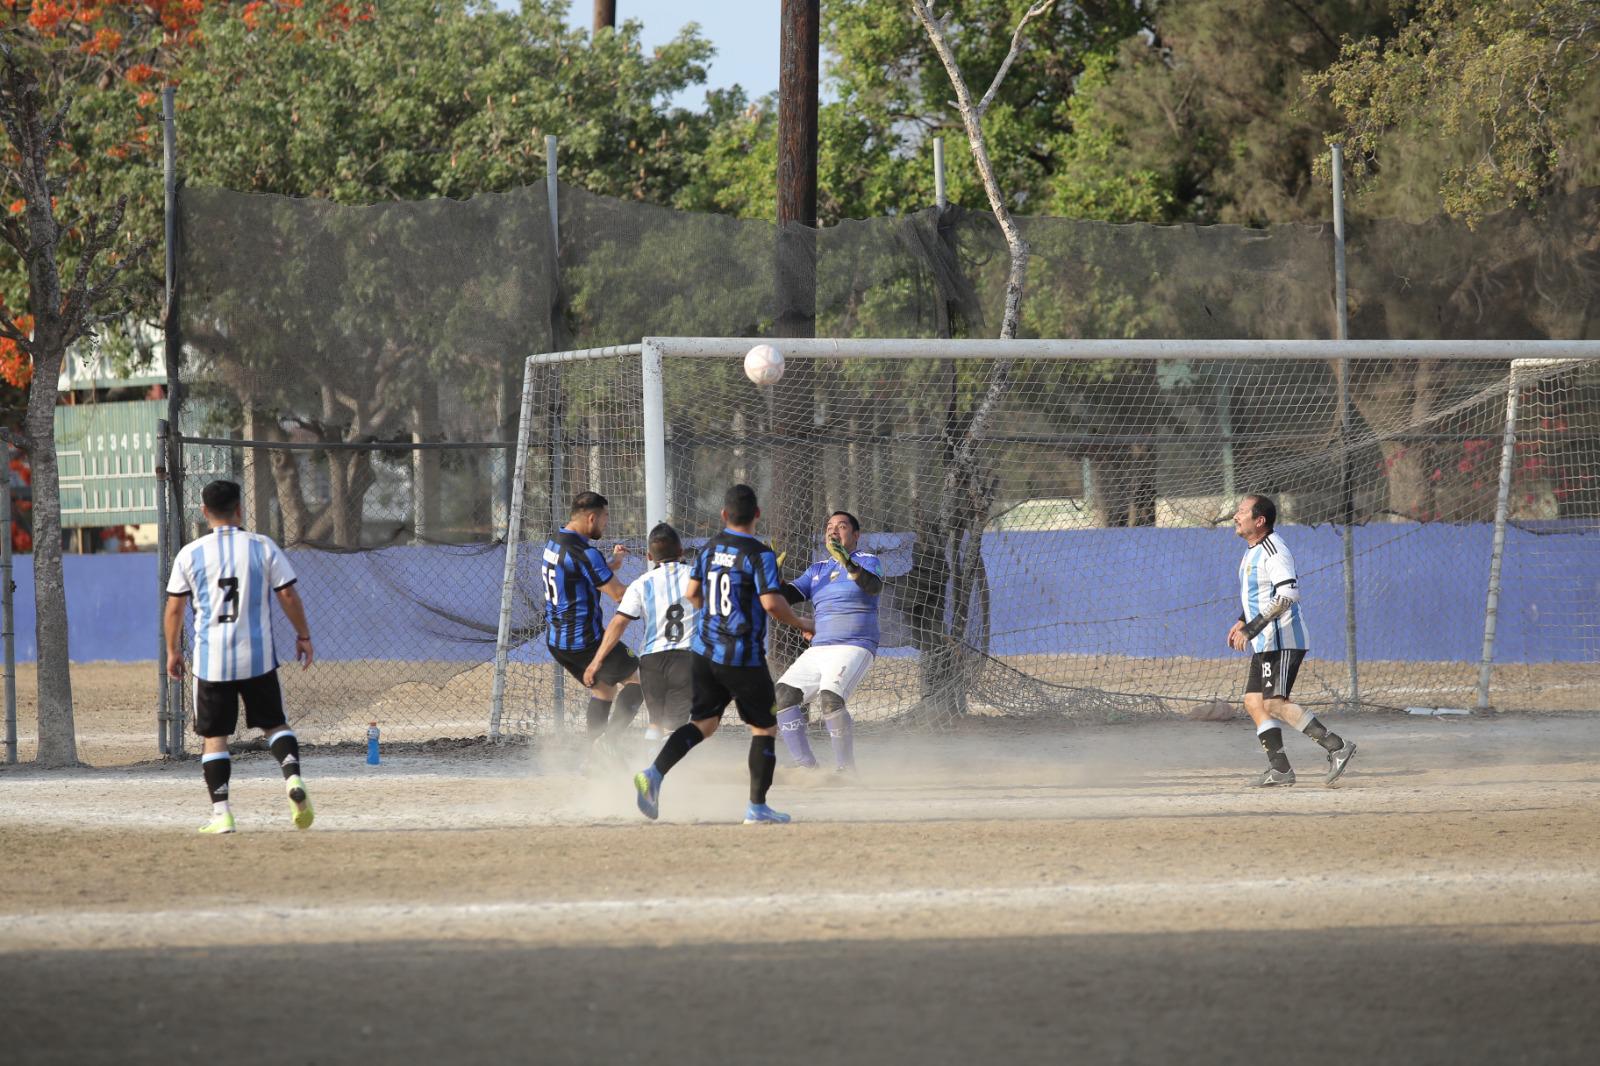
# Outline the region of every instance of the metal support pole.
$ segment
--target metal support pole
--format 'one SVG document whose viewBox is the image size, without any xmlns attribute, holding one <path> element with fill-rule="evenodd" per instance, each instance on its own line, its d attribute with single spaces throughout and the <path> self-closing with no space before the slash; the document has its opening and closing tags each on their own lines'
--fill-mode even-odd
<svg viewBox="0 0 1600 1066">
<path fill-rule="evenodd" d="M 548 423 L 551 528 L 559 528 L 566 516 L 562 513 L 561 497 L 564 480 L 564 453 L 561 441 L 561 416 L 564 406 L 563 397 L 558 393 L 549 399 Z M 558 137 L 552 134 L 545 137 L 547 202 L 551 240 L 551 277 L 555 292 L 560 293 L 560 242 L 558 172 Z M 556 668 L 553 673 L 552 699 L 555 722 L 558 729 L 565 724 L 565 672 Z M 553 318 L 551 325 L 552 342 L 558 345 L 561 322 Z M 559 374 L 559 368 L 551 367 L 547 372 L 553 375 Z M 554 301 L 553 308 L 559 315 L 560 301 Z M 524 370 L 525 379 L 530 371 Z"/>
<path fill-rule="evenodd" d="M 944 150 L 944 138 L 937 136 L 933 138 L 936 206 L 941 210 L 948 206 Z"/>
<path fill-rule="evenodd" d="M 1517 368 L 1513 363 L 1507 393 L 1506 412 L 1501 451 L 1501 464 L 1497 492 L 1483 640 L 1478 683 L 1478 709 L 1489 710 L 1489 696 L 1506 526 L 1508 517 L 1516 435 L 1516 423 L 1520 390 Z"/>
<path fill-rule="evenodd" d="M 493 673 L 489 737 L 499 738 L 503 717 L 506 673 L 508 660 L 517 560 L 524 506 L 528 438 L 531 430 L 533 400 L 530 368 L 525 366 L 513 480 L 513 489 L 508 517 L 506 547 Z"/>
<path fill-rule="evenodd" d="M 668 491 L 664 417 L 663 367 L 660 349 L 647 341 L 642 347 L 641 359 L 645 464 L 646 529 L 652 528 L 656 523 L 670 520 L 670 496 Z"/>
<path fill-rule="evenodd" d="M 156 659 L 158 699 L 157 716 L 158 752 L 163 755 L 170 754 L 168 733 L 169 705 L 169 681 L 166 670 L 167 654 L 164 631 L 165 590 L 170 570 L 169 550 L 171 535 L 168 529 L 168 493 L 166 460 L 168 445 L 168 421 L 157 420 L 157 449 L 154 472 L 157 488 L 156 496 L 158 572 L 157 605 L 157 633 L 158 653 Z"/>
<path fill-rule="evenodd" d="M 177 231 L 177 193 L 175 87 L 162 88 L 165 270 L 165 305 L 163 314 L 164 356 L 167 384 L 168 422 L 173 433 L 181 433 L 180 413 L 181 409 L 179 366 L 181 361 L 181 336 L 178 319 Z M 182 469 L 180 463 L 168 463 L 172 512 L 181 527 L 183 511 Z"/>
<path fill-rule="evenodd" d="M 4 474 L 3 500 L 0 500 L 0 637 L 4 646 L 4 676 L 5 760 L 9 765 L 18 762 L 18 747 L 16 710 L 14 595 L 12 547 L 13 519 L 9 465 L 12 450 L 9 444 L 5 448 L 7 464 Z"/>
<path fill-rule="evenodd" d="M 1341 461 L 1340 479 L 1346 657 L 1350 689 L 1349 704 L 1354 709 L 1360 707 L 1360 690 L 1357 645 L 1357 617 L 1354 536 L 1355 507 L 1354 503 L 1352 410 L 1349 393 L 1350 361 L 1348 355 L 1341 355 L 1337 369 L 1338 399 L 1340 416 Z M 1331 149 L 1332 163 L 1335 284 L 1337 340 L 1349 341 L 1348 294 L 1342 166 L 1343 162 L 1342 145 L 1334 144 Z"/>
</svg>

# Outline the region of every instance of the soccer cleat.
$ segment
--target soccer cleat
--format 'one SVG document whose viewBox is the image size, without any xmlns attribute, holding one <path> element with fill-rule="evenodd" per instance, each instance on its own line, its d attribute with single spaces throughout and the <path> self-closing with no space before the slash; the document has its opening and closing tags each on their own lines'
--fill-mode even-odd
<svg viewBox="0 0 1600 1066">
<path fill-rule="evenodd" d="M 298 774 L 286 779 L 285 785 L 291 808 L 293 824 L 299 829 L 309 828 L 314 822 L 314 811 L 303 781 Z"/>
<path fill-rule="evenodd" d="M 216 815 L 207 823 L 199 828 L 198 832 L 202 834 L 230 834 L 236 832 L 235 817 L 230 813 Z"/>
<path fill-rule="evenodd" d="M 1329 768 L 1325 778 L 1325 784 L 1332 785 L 1343 774 L 1356 751 L 1356 744 L 1352 741 L 1345 739 L 1341 747 L 1335 751 L 1328 753 Z"/>
<path fill-rule="evenodd" d="M 1283 786 L 1291 786 L 1295 784 L 1296 778 L 1293 770 L 1281 771 L 1270 767 L 1252 781 L 1251 786 L 1259 788 Z"/>
<path fill-rule="evenodd" d="M 756 804 L 752 803 L 747 806 L 744 818 L 744 824 L 788 824 L 791 820 L 790 815 L 776 811 L 766 804 Z"/>
<path fill-rule="evenodd" d="M 662 775 L 652 766 L 635 774 L 633 780 L 637 795 L 636 800 L 640 812 L 650 820 L 656 820 L 659 815 L 659 799 Z"/>
</svg>

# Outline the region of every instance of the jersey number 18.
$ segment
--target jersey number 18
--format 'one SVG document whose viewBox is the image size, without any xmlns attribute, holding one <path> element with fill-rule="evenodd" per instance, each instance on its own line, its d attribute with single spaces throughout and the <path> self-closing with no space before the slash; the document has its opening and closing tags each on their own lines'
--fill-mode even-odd
<svg viewBox="0 0 1600 1066">
<path fill-rule="evenodd" d="M 712 571 L 707 578 L 707 590 L 705 598 L 706 608 L 709 613 L 726 618 L 731 614 L 731 575 L 727 572 Z"/>
</svg>

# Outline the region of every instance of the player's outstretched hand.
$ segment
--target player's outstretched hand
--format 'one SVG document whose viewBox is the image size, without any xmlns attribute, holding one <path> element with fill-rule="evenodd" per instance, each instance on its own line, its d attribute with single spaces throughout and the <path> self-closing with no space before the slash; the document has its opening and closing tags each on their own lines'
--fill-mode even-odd
<svg viewBox="0 0 1600 1066">
<path fill-rule="evenodd" d="M 621 543 L 616 543 L 612 549 L 612 566 L 614 570 L 617 565 L 628 553 L 629 549 Z"/>
<path fill-rule="evenodd" d="M 175 680 L 180 680 L 184 677 L 185 661 L 180 652 L 168 655 L 167 670 L 168 677 Z"/>
<path fill-rule="evenodd" d="M 840 566 L 848 567 L 850 563 L 850 557 L 839 540 L 830 538 L 826 543 L 827 552 Z"/>
</svg>

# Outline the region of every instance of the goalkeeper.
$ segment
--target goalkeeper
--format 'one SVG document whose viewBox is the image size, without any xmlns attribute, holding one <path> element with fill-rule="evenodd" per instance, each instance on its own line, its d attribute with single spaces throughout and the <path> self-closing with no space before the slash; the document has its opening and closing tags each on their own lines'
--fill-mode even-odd
<svg viewBox="0 0 1600 1066">
<path fill-rule="evenodd" d="M 814 702 L 827 725 L 837 774 L 848 775 L 854 773 L 853 724 L 847 703 L 869 669 L 879 646 L 879 601 L 883 586 L 880 564 L 875 556 L 858 550 L 860 523 L 850 512 L 837 511 L 830 515 L 823 532 L 829 558 L 814 564 L 783 591 L 792 604 L 808 598 L 814 606 L 816 632 L 809 647 L 780 678 L 776 687 L 778 728 L 790 755 L 799 766 L 813 771 L 819 768 L 806 736 L 807 716 L 806 704 Z"/>
<path fill-rule="evenodd" d="M 1244 706 L 1256 726 L 1258 739 L 1267 755 L 1269 766 L 1253 783 L 1256 787 L 1291 786 L 1296 780 L 1283 749 L 1282 724 L 1287 723 L 1317 742 L 1325 750 L 1329 764 L 1324 780 L 1330 785 L 1343 774 L 1357 746 L 1333 733 L 1289 697 L 1308 644 L 1293 556 L 1274 528 L 1278 510 L 1271 498 L 1259 494 L 1242 497 L 1234 517 L 1236 533 L 1249 545 L 1239 566 L 1243 612 L 1227 634 L 1228 646 L 1239 651 L 1252 650 Z"/>
</svg>

